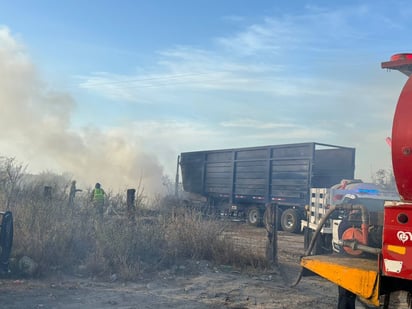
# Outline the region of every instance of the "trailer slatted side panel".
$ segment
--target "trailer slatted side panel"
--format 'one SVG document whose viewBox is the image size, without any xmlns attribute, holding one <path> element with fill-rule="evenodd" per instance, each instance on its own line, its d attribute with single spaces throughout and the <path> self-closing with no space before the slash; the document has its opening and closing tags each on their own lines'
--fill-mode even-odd
<svg viewBox="0 0 412 309">
<path fill-rule="evenodd" d="M 205 191 L 210 192 L 224 194 L 230 194 L 230 188 L 232 180 L 231 177 L 233 167 L 232 166 L 232 162 L 213 162 L 211 163 L 207 162 L 206 165 L 205 190 Z"/>
<path fill-rule="evenodd" d="M 183 186 L 185 191 L 197 193 L 207 197 L 226 197 L 233 202 L 257 202 L 262 203 L 275 201 L 287 205 L 305 205 L 308 201 L 310 187 L 328 187 L 340 182 L 342 178 L 352 179 L 354 175 L 354 163 L 355 149 L 337 146 L 313 143 L 279 145 L 245 148 L 191 152 L 182 153 L 180 165 L 182 172 Z"/>
<path fill-rule="evenodd" d="M 234 194 L 239 195 L 243 195 L 264 196 L 266 191 L 266 173 L 267 175 L 266 160 L 254 160 L 252 161 L 236 161 L 235 171 Z"/>
<path fill-rule="evenodd" d="M 223 152 L 213 152 L 205 154 L 205 178 L 204 183 L 205 185 L 204 190 L 211 193 L 218 194 L 228 195 L 231 191 L 232 178 L 233 164 L 233 156 L 232 151 L 225 151 Z"/>
<path fill-rule="evenodd" d="M 271 199 L 279 202 L 283 204 L 298 205 L 304 204 L 307 198 L 308 192 L 308 188 L 310 187 L 312 162 L 314 153 L 314 144 L 303 144 L 305 145 L 300 145 L 284 147 L 280 146 L 272 150 L 272 156 L 273 160 L 271 166 Z"/>
<path fill-rule="evenodd" d="M 282 198 L 304 199 L 307 194 L 310 179 L 308 177 L 310 170 L 310 160 L 272 160 L 271 189 L 271 196 L 276 200 L 282 200 Z"/>
<path fill-rule="evenodd" d="M 261 148 L 257 149 L 241 149 L 235 151 L 234 187 L 233 188 L 234 199 L 255 198 L 264 199 L 267 192 L 267 162 L 269 157 L 267 148 Z"/>
</svg>

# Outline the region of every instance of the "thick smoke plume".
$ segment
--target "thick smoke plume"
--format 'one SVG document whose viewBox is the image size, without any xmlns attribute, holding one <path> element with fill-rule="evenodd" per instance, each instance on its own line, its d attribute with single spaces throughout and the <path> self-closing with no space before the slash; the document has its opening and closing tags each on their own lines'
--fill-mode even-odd
<svg viewBox="0 0 412 309">
<path fill-rule="evenodd" d="M 60 173 L 67 173 L 84 186 L 93 186 L 95 182 L 100 182 L 106 188 L 116 191 L 139 186 L 147 193 L 157 193 L 161 188 L 161 182 L 163 170 L 155 157 L 145 152 L 139 142 L 138 135 L 120 128 L 104 130 L 97 128 L 87 128 L 79 130 L 73 130 L 71 126 L 72 116 L 76 103 L 69 94 L 55 91 L 49 88 L 47 84 L 41 81 L 35 67 L 25 51 L 24 46 L 15 39 L 7 28 L 0 26 L 0 104 L 1 108 L 0 117 L 0 155 L 14 157 L 24 164 L 28 164 L 28 171 L 36 173 L 46 171 Z"/>
</svg>

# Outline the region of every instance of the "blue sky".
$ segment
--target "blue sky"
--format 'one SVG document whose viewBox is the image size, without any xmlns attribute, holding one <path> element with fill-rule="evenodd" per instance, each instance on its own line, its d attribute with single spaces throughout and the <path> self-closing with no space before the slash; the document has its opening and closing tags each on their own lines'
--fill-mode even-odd
<svg viewBox="0 0 412 309">
<path fill-rule="evenodd" d="M 150 191 L 156 191 L 162 175 L 174 176 L 177 154 L 185 151 L 307 142 L 320 142 L 357 148 L 356 177 L 368 180 L 378 168 L 391 169 L 390 150 L 384 139 L 391 134 L 392 118 L 398 96 L 406 78 L 401 73 L 382 70 L 379 65 L 395 53 L 412 51 L 410 40 L 412 8 L 407 1 L 165 1 L 0 1 L 0 95 L 2 132 L 0 136 L 0 154 L 13 157 L 28 164 L 28 169 L 37 172 L 46 170 L 66 172 L 86 183 L 93 183 L 96 178 L 115 189 L 142 183 Z"/>
</svg>

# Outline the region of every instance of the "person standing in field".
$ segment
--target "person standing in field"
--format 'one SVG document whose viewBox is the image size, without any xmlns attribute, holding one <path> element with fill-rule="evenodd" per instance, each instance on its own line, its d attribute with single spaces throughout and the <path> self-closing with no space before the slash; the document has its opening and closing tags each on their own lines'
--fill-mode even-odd
<svg viewBox="0 0 412 309">
<path fill-rule="evenodd" d="M 71 185 L 69 195 L 69 199 L 68 203 L 69 207 L 73 208 L 75 203 L 74 202 L 76 193 L 82 191 L 81 189 L 77 189 L 76 186 L 76 182 L 74 179 L 71 183 Z"/>
<path fill-rule="evenodd" d="M 96 210 L 98 214 L 102 215 L 103 213 L 103 208 L 105 200 L 105 191 L 101 188 L 101 184 L 96 182 L 95 187 L 92 191 L 91 198 Z"/>
</svg>

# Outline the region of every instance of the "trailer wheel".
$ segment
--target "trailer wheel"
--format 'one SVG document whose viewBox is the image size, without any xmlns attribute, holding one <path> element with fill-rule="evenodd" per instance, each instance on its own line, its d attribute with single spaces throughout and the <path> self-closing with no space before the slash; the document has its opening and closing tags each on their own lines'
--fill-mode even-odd
<svg viewBox="0 0 412 309">
<path fill-rule="evenodd" d="M 247 222 L 251 225 L 258 227 L 262 226 L 262 213 L 259 207 L 252 207 L 248 210 L 247 217 Z"/>
<path fill-rule="evenodd" d="M 298 233 L 300 230 L 300 216 L 297 210 L 293 209 L 287 209 L 283 211 L 281 218 L 281 226 L 284 231 L 292 233 Z"/>
<path fill-rule="evenodd" d="M 12 247 L 13 237 L 13 217 L 11 212 L 7 211 L 4 215 L 1 223 L 0 234 L 0 245 L 1 249 L 0 260 L 0 273 L 7 273 L 9 269 L 9 259 Z"/>
</svg>

